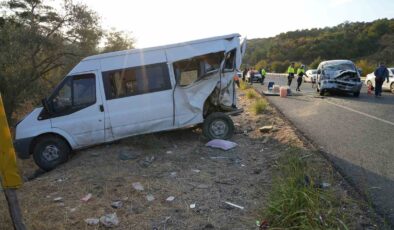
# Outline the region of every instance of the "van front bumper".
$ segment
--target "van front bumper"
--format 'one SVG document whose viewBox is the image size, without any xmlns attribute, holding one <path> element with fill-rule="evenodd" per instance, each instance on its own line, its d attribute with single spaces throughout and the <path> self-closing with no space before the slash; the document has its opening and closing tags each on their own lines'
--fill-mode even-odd
<svg viewBox="0 0 394 230">
<path fill-rule="evenodd" d="M 31 138 L 25 138 L 19 139 L 14 141 L 14 147 L 17 154 L 20 159 L 28 159 L 30 156 L 30 147 L 31 143 L 33 140 L 32 136 Z"/>
<path fill-rule="evenodd" d="M 351 82 L 335 81 L 329 80 L 331 81 L 322 81 L 321 84 L 321 89 L 338 91 L 354 93 L 356 93 L 360 91 L 362 86 L 362 82 Z"/>
</svg>

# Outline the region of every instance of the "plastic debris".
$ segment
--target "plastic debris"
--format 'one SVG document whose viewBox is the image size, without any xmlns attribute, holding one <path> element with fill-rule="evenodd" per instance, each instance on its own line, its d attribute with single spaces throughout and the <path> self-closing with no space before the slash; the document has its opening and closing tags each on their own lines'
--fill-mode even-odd
<svg viewBox="0 0 394 230">
<path fill-rule="evenodd" d="M 63 198 L 61 197 L 57 197 L 53 199 L 53 201 L 58 202 L 62 202 L 63 200 Z"/>
<path fill-rule="evenodd" d="M 223 202 L 231 206 L 238 208 L 242 210 L 244 210 L 244 207 L 238 205 L 230 202 L 225 201 L 227 202 Z"/>
<path fill-rule="evenodd" d="M 273 126 L 262 126 L 264 127 L 260 127 L 259 130 L 261 132 L 265 133 L 271 131 L 273 128 Z"/>
<path fill-rule="evenodd" d="M 202 170 L 196 169 L 192 169 L 193 172 L 198 173 Z"/>
<path fill-rule="evenodd" d="M 96 218 L 88 218 L 84 220 L 86 224 L 87 223 L 89 225 L 95 225 L 99 224 L 99 222 L 100 220 Z"/>
<path fill-rule="evenodd" d="M 132 183 L 133 188 L 138 191 L 143 191 L 144 189 L 144 188 L 140 182 L 134 182 L 136 183 Z"/>
<path fill-rule="evenodd" d="M 177 172 L 171 172 L 170 175 L 172 177 L 176 177 L 177 176 Z"/>
<path fill-rule="evenodd" d="M 166 154 L 172 154 L 173 152 L 169 150 L 170 151 L 166 151 Z"/>
<path fill-rule="evenodd" d="M 123 202 L 121 201 L 115 201 L 111 203 L 111 207 L 117 209 L 122 207 L 123 206 Z"/>
<path fill-rule="evenodd" d="M 196 205 L 195 203 L 191 204 L 190 203 L 190 208 L 193 209 L 197 206 Z"/>
<path fill-rule="evenodd" d="M 174 196 L 169 196 L 166 200 L 166 201 L 170 202 L 174 201 L 175 197 Z"/>
<path fill-rule="evenodd" d="M 226 151 L 236 147 L 238 145 L 235 143 L 230 141 L 218 139 L 214 139 L 210 141 L 206 144 L 206 146 L 214 148 L 218 148 Z"/>
<path fill-rule="evenodd" d="M 322 182 L 320 185 L 321 188 L 325 189 L 330 187 L 331 185 L 331 184 L 326 182 Z"/>
<path fill-rule="evenodd" d="M 80 199 L 81 201 L 85 202 L 89 201 L 92 197 L 92 195 L 93 194 L 89 193 L 87 195 Z"/>
<path fill-rule="evenodd" d="M 146 197 L 146 199 L 150 202 L 154 200 L 155 200 L 154 196 L 150 194 L 149 193 Z"/>
<path fill-rule="evenodd" d="M 111 214 L 107 214 L 101 217 L 100 218 L 100 223 L 106 227 L 110 227 L 117 226 L 119 224 L 119 220 L 116 214 L 117 213 L 113 213 Z"/>
</svg>

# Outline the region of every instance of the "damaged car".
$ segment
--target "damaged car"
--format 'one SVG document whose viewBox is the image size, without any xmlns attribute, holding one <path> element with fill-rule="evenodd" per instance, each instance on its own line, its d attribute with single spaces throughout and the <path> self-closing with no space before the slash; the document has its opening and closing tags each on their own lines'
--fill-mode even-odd
<svg viewBox="0 0 394 230">
<path fill-rule="evenodd" d="M 37 165 L 44 170 L 51 170 L 68 159 L 71 151 L 136 135 L 188 127 L 202 124 L 204 135 L 210 139 L 230 139 L 235 128 L 229 115 L 239 114 L 243 110 L 237 108 L 237 97 L 233 78 L 239 69 L 245 49 L 246 39 L 242 44 L 239 34 L 226 35 L 151 48 L 135 49 L 106 53 L 87 57 L 74 67 L 48 97 L 42 100 L 42 107 L 35 109 L 16 125 L 15 147 L 20 158 L 25 159 L 32 155 Z"/>
<path fill-rule="evenodd" d="M 320 63 L 317 70 L 317 92 L 323 95 L 327 92 L 339 92 L 350 93 L 357 98 L 360 94 L 362 84 L 359 73 L 356 67 L 352 61 L 348 60 L 332 60 L 326 61 Z"/>
</svg>

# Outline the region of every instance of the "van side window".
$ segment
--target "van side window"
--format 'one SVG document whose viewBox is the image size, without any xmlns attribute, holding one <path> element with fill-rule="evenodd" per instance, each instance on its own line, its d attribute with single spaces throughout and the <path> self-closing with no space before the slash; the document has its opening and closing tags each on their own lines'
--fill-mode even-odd
<svg viewBox="0 0 394 230">
<path fill-rule="evenodd" d="M 95 74 L 85 74 L 83 75 L 76 75 L 67 77 L 59 87 L 50 98 L 50 102 L 54 113 L 59 113 L 76 111 L 91 105 L 96 102 L 96 97 Z"/>
<path fill-rule="evenodd" d="M 221 61 L 223 58 L 224 52 L 216 52 L 218 53 L 213 53 L 205 55 L 195 57 L 191 59 L 183 60 L 178 61 L 173 64 L 174 69 L 174 73 L 178 82 L 179 86 L 185 86 L 189 85 L 194 82 L 209 74 L 213 73 L 219 70 Z"/>
<path fill-rule="evenodd" d="M 166 90 L 171 89 L 171 84 L 168 71 L 168 67 L 166 63 L 160 63 L 162 64 L 157 64 L 137 67 L 125 69 L 114 70 L 105 72 L 102 73 L 103 77 L 105 92 L 107 100 L 130 96 L 141 94 L 154 92 Z"/>
<path fill-rule="evenodd" d="M 225 62 L 224 71 L 225 72 L 234 71 L 235 67 L 235 59 L 236 51 L 235 49 L 233 50 L 228 53 L 227 53 Z"/>
</svg>

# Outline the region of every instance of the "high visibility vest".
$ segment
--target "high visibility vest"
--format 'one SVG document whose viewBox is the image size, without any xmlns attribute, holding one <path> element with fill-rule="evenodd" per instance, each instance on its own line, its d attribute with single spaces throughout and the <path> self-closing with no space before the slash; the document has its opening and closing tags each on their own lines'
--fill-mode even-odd
<svg viewBox="0 0 394 230">
<path fill-rule="evenodd" d="M 306 71 L 302 68 L 298 68 L 297 73 L 297 75 L 301 75 L 300 74 L 305 72 Z"/>
<path fill-rule="evenodd" d="M 266 75 L 266 73 L 265 69 L 262 69 L 261 71 L 261 75 L 264 76 Z"/>
<path fill-rule="evenodd" d="M 22 182 L 16 162 L 16 157 L 11 135 L 9 129 L 1 96 L 0 93 L 0 176 L 2 187 L 7 189 L 12 188 L 17 188 L 21 186 Z"/>
<path fill-rule="evenodd" d="M 289 66 L 288 69 L 287 73 L 288 72 L 289 73 L 293 73 L 294 75 L 295 72 L 294 67 Z"/>
</svg>

